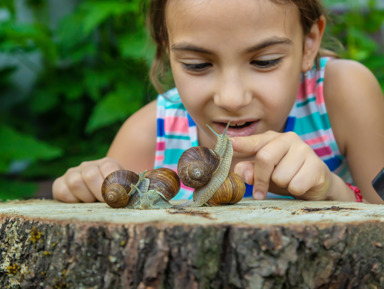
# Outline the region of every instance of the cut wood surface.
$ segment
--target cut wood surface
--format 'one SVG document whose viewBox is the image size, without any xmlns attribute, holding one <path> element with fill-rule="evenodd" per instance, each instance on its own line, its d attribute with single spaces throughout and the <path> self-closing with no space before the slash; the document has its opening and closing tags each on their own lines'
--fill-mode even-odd
<svg viewBox="0 0 384 289">
<path fill-rule="evenodd" d="M 49 200 L 0 202 L 0 288 L 229 288 L 384 288 L 384 206 L 358 203 L 326 202 L 310 202 L 286 200 L 271 200 L 263 201 L 245 200 L 234 206 L 152 210 L 113 209 L 102 203 L 80 204 L 67 204 Z"/>
</svg>

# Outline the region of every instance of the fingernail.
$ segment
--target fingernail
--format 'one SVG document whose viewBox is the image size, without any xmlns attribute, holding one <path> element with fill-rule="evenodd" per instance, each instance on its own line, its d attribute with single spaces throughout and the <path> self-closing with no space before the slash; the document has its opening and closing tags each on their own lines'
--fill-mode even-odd
<svg viewBox="0 0 384 289">
<path fill-rule="evenodd" d="M 264 194 L 260 192 L 254 192 L 253 195 L 254 199 L 259 200 L 264 200 Z"/>
</svg>

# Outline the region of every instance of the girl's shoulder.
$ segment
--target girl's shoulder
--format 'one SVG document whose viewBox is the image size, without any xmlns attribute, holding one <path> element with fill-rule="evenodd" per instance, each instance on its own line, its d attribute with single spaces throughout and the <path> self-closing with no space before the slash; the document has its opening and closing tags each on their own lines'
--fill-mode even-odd
<svg viewBox="0 0 384 289">
<path fill-rule="evenodd" d="M 340 109 L 346 112 L 351 111 L 358 111 L 362 102 L 370 103 L 372 101 L 376 101 L 383 95 L 378 81 L 370 70 L 360 63 L 352 60 L 340 59 L 331 59 L 326 63 L 324 74 L 324 98 L 328 107 L 336 106 Z"/>
<path fill-rule="evenodd" d="M 325 71 L 325 76 L 328 83 L 333 84 L 338 83 L 336 82 L 341 82 L 359 79 L 362 77 L 366 78 L 370 78 L 376 82 L 376 79 L 369 69 L 362 64 L 356 61 L 352 60 L 336 58 L 331 58 L 326 62 Z"/>
</svg>

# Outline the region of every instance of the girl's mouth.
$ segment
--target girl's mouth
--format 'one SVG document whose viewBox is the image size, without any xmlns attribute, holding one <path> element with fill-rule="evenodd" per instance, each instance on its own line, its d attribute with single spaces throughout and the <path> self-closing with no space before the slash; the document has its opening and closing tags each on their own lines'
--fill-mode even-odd
<svg viewBox="0 0 384 289">
<path fill-rule="evenodd" d="M 255 134 L 259 122 L 260 121 L 257 120 L 253 121 L 232 122 L 232 120 L 227 131 L 227 135 L 234 137 L 247 136 Z M 216 122 L 214 123 L 215 127 L 215 131 L 217 127 L 217 132 L 221 134 L 224 130 L 226 127 L 228 123 L 226 122 Z"/>
<path fill-rule="evenodd" d="M 230 124 L 229 126 L 230 128 L 239 129 L 243 128 L 251 124 L 253 122 L 241 122 L 243 123 L 232 124 L 234 125 Z"/>
</svg>

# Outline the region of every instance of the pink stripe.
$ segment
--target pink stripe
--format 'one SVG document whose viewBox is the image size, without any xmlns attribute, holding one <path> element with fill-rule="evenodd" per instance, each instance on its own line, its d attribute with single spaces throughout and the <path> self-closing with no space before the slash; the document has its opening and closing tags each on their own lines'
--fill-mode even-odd
<svg viewBox="0 0 384 289">
<path fill-rule="evenodd" d="M 332 155 L 332 151 L 330 147 L 328 146 L 325 147 L 314 149 L 315 153 L 320 157 L 323 157 L 328 155 Z"/>
<path fill-rule="evenodd" d="M 164 118 L 164 126 L 165 132 L 182 133 L 188 133 L 188 119 L 185 117 L 171 117 L 169 116 Z"/>
<path fill-rule="evenodd" d="M 304 93 L 304 89 L 303 85 L 300 85 L 297 97 L 298 100 L 303 99 L 303 96 L 305 92 Z"/>
<path fill-rule="evenodd" d="M 310 79 L 306 79 L 304 83 L 301 84 L 298 95 L 297 99 L 300 100 L 307 98 L 308 95 L 312 95 L 315 93 L 316 89 L 316 79 L 314 78 Z"/>
<path fill-rule="evenodd" d="M 320 143 L 327 142 L 329 139 L 328 135 L 320 135 L 322 136 L 312 138 L 310 139 L 305 140 L 305 144 L 306 143 L 309 145 L 314 145 Z"/>
<path fill-rule="evenodd" d="M 161 142 L 157 142 L 156 146 L 156 150 L 159 151 L 164 151 L 166 146 L 165 141 L 159 141 Z"/>
<path fill-rule="evenodd" d="M 194 189 L 186 186 L 182 183 L 181 184 L 181 188 L 182 188 L 189 191 L 194 191 Z"/>
<path fill-rule="evenodd" d="M 319 104 L 323 104 L 324 102 L 323 89 L 323 85 L 319 85 L 316 89 L 316 102 L 319 106 Z"/>
<path fill-rule="evenodd" d="M 158 155 L 156 156 L 155 157 L 155 161 L 158 162 L 163 162 L 164 160 L 164 155 Z"/>
</svg>

